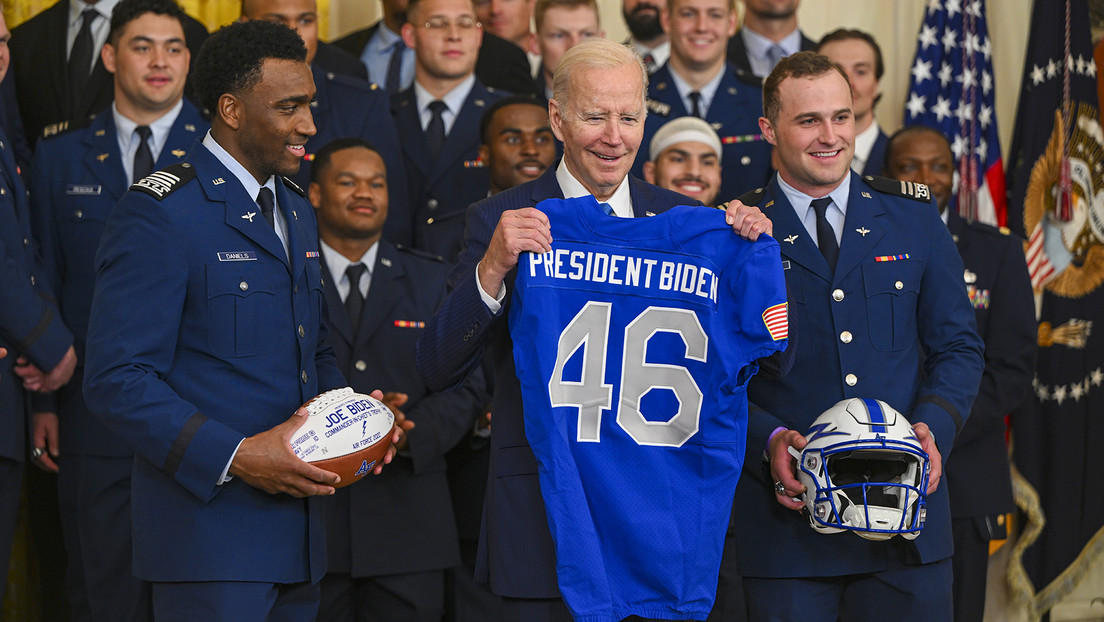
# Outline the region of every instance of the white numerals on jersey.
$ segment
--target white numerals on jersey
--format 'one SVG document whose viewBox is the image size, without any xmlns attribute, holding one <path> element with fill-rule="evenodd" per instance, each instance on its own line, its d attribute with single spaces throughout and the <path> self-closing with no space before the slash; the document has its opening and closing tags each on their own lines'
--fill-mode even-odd
<svg viewBox="0 0 1104 622">
<path fill-rule="evenodd" d="M 708 337 L 694 313 L 688 310 L 649 306 L 625 327 L 621 373 L 621 398 L 616 420 L 621 428 L 640 445 L 680 446 L 698 431 L 703 395 L 689 371 L 683 366 L 646 362 L 648 340 L 658 332 L 678 333 L 686 346 L 684 358 L 705 362 L 708 343 Z M 600 442 L 601 412 L 613 406 L 613 386 L 604 383 L 611 309 L 611 304 L 591 301 L 585 305 L 562 332 L 558 342 L 556 363 L 548 386 L 553 407 L 575 407 L 579 409 L 578 442 Z M 641 399 L 653 388 L 670 389 L 678 400 L 680 410 L 668 421 L 648 421 L 640 410 Z M 563 367 L 579 348 L 584 348 L 580 381 L 564 381 Z"/>
</svg>

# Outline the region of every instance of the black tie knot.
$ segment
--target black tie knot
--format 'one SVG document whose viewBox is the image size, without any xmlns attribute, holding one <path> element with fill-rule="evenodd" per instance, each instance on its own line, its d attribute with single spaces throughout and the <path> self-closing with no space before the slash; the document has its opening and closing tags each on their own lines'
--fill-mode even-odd
<svg viewBox="0 0 1104 622">
<path fill-rule="evenodd" d="M 154 164 L 154 160 L 149 142 L 152 132 L 150 126 L 138 126 L 135 130 L 140 139 L 133 160 L 133 177 L 135 181 L 139 180 L 147 176 L 152 172 Z"/>
<path fill-rule="evenodd" d="M 354 333 L 358 331 L 364 303 L 364 297 L 361 292 L 359 284 L 362 276 L 367 270 L 367 266 L 362 263 L 355 263 L 349 265 L 346 269 L 345 273 L 348 279 L 350 289 L 345 299 L 344 304 L 347 314 L 352 326 Z"/>
<path fill-rule="evenodd" d="M 692 104 L 691 115 L 695 117 L 702 118 L 703 116 L 701 109 L 701 93 L 697 91 L 693 91 L 688 94 Z"/>
<path fill-rule="evenodd" d="M 839 252 L 839 248 L 833 228 L 826 218 L 826 211 L 833 201 L 829 196 L 811 200 L 811 205 L 816 215 L 816 228 L 819 248 L 829 267 L 834 272 Z"/>
<path fill-rule="evenodd" d="M 266 187 L 261 187 L 258 193 L 256 201 L 260 207 L 264 217 L 270 226 L 274 228 L 274 196 L 272 191 Z"/>
<path fill-rule="evenodd" d="M 811 205 L 813 208 L 818 219 L 825 218 L 827 208 L 831 205 L 832 201 L 831 197 L 826 196 L 821 198 L 811 200 Z"/>
</svg>

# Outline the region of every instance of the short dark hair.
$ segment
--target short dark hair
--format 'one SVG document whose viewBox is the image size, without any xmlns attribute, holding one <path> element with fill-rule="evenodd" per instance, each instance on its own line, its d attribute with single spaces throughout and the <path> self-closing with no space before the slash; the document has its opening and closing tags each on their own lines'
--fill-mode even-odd
<svg viewBox="0 0 1104 622">
<path fill-rule="evenodd" d="M 365 140 L 357 137 L 343 137 L 331 141 L 315 153 L 311 168 L 310 179 L 311 183 L 320 183 L 323 175 L 330 166 L 333 154 L 338 151 L 353 148 L 362 148 L 378 154 L 377 150 L 372 144 Z"/>
<path fill-rule="evenodd" d="M 851 29 L 841 28 L 825 34 L 817 45 L 818 53 L 827 43 L 850 40 L 862 40 L 873 48 L 875 60 L 875 79 L 880 80 L 884 73 L 884 63 L 882 53 L 880 47 L 872 35 L 863 31 L 856 29 Z"/>
<path fill-rule="evenodd" d="M 220 29 L 207 38 L 200 50 L 191 76 L 203 106 L 209 110 L 212 117 L 216 117 L 219 98 L 226 93 L 239 94 L 254 87 L 260 81 L 263 64 L 266 59 L 275 59 L 305 62 L 307 52 L 299 33 L 282 24 L 266 20 L 251 20 L 232 23 Z"/>
<path fill-rule="evenodd" d="M 152 13 L 176 19 L 180 24 L 183 32 L 186 14 L 174 0 L 123 0 L 114 7 L 111 18 L 108 41 L 112 46 L 117 45 L 118 40 L 127 24 L 147 13 Z"/>
<path fill-rule="evenodd" d="M 843 77 L 850 92 L 850 82 L 844 70 L 825 56 L 811 51 L 802 51 L 783 58 L 775 67 L 764 81 L 763 88 L 763 106 L 764 114 L 772 124 L 776 122 L 781 109 L 781 102 L 779 94 L 779 86 L 786 79 L 791 77 L 795 78 L 818 77 L 834 71 Z"/>
<path fill-rule="evenodd" d="M 487 133 L 495 115 L 499 110 L 512 105 L 532 105 L 542 109 L 547 113 L 547 106 L 543 104 L 532 95 L 514 95 L 496 101 L 489 106 L 484 112 L 481 118 L 480 125 L 480 136 L 483 144 L 490 144 L 490 138 Z"/>
<path fill-rule="evenodd" d="M 895 144 L 899 138 L 911 135 L 922 134 L 929 134 L 938 138 L 942 144 L 946 145 L 947 149 L 951 154 L 953 162 L 954 156 L 949 141 L 943 132 L 933 127 L 919 124 L 914 124 L 902 128 L 893 133 L 888 139 L 885 146 L 883 161 L 884 170 L 888 171 L 890 161 L 895 149 Z"/>
</svg>

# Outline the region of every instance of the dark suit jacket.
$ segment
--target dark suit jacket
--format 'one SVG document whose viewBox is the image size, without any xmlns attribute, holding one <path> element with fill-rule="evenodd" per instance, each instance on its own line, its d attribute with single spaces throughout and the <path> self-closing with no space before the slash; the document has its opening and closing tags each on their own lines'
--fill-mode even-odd
<svg viewBox="0 0 1104 622">
<path fill-rule="evenodd" d="M 849 174 L 850 191 L 837 265 L 833 273 L 775 179 L 754 197 L 741 197 L 746 204 L 757 203 L 774 224 L 774 235 L 779 240 L 787 286 L 800 321 L 797 359 L 789 373 L 778 380 L 756 375 L 749 383 L 748 451 L 735 499 L 734 523 L 740 575 L 759 577 L 812 577 L 874 572 L 885 568 L 887 556 L 926 563 L 947 558 L 953 552 L 946 481 L 928 499 L 924 531 L 914 540 L 867 541 L 850 534 L 826 536 L 810 529 L 807 518 L 778 504 L 767 464 L 761 458 L 771 432 L 781 426 L 805 433 L 820 414 L 842 399 L 865 397 L 884 400 L 913 423 L 924 422 L 931 428 L 943 456 L 949 455 L 969 411 L 983 370 L 982 345 L 964 287 L 957 284 L 964 267 L 932 203 L 902 196 L 899 183 Z"/>
<path fill-rule="evenodd" d="M 491 464 L 476 573 L 477 579 L 489 580 L 493 591 L 504 596 L 524 598 L 558 598 L 554 552 L 539 486 L 537 463 L 525 436 L 520 387 L 515 371 L 511 340 L 506 322 L 512 278 L 507 279 L 507 302 L 500 315 L 492 315 L 480 298 L 474 269 L 483 255 L 501 215 L 508 210 L 534 206 L 545 198 L 564 198 L 555 177 L 556 164 L 537 179 L 483 200 L 470 207 L 464 249 L 449 281 L 451 292 L 428 325 L 418 345 L 418 370 L 431 389 L 442 390 L 457 385 L 481 365 L 489 348 L 496 376 L 492 407 Z M 653 186 L 630 176 L 630 193 L 636 216 L 661 212 L 689 201 L 682 195 Z"/>
<path fill-rule="evenodd" d="M 475 69 L 475 74 L 484 85 L 518 94 L 532 93 L 533 86 L 530 63 L 524 51 L 513 43 L 484 30 L 482 42 Z M 333 42 L 333 45 L 358 58 L 379 27 L 380 21 L 367 28 L 355 31 Z M 382 83 L 384 76 L 369 76 L 372 81 Z"/>
<path fill-rule="evenodd" d="M 735 68 L 730 65 L 726 68 L 705 117 L 722 140 L 722 184 L 716 199 L 718 204 L 735 198 L 768 182 L 771 174 L 771 146 L 761 135 L 757 119 L 762 115 L 762 90 L 757 81 L 749 81 L 737 75 Z M 669 121 L 689 114 L 672 79 L 668 62 L 656 71 L 650 79 L 648 89 L 649 109 L 645 124 L 644 137 L 633 168 L 634 175 L 642 176 L 643 165 L 648 159 L 651 140 L 662 125 Z"/>
<path fill-rule="evenodd" d="M 312 69 L 321 69 L 322 71 L 361 79 L 368 80 L 368 74 L 367 69 L 358 57 L 335 45 L 319 41 L 317 45 L 316 53 L 312 63 Z"/>
<path fill-rule="evenodd" d="M 738 74 L 744 77 L 761 82 L 762 79 L 758 77 L 752 72 L 741 30 L 737 30 L 737 32 L 729 39 L 727 49 L 727 59 L 728 63 L 735 66 Z M 810 39 L 802 33 L 800 50 L 803 51 L 815 50 L 817 46 L 816 42 Z"/>
<path fill-rule="evenodd" d="M 55 124 L 85 119 L 105 109 L 114 99 L 113 77 L 104 67 L 97 50 L 95 63 L 75 114 L 69 114 L 69 93 L 66 49 L 69 0 L 59 1 L 11 31 L 10 45 L 18 99 L 28 143 L 33 146 L 46 128 Z M 186 17 L 183 27 L 192 62 L 197 58 L 200 47 L 208 34 L 205 26 L 191 17 Z"/>
<path fill-rule="evenodd" d="M 438 158 L 433 160 L 428 150 L 418 113 L 413 87 L 391 96 L 391 112 L 399 135 L 403 137 L 402 148 L 408 191 L 408 199 L 398 206 L 391 206 L 385 229 L 385 237 L 397 244 L 408 246 L 440 256 L 451 262 L 458 256 L 464 239 L 464 216 L 468 207 L 486 196 L 490 183 L 489 173 L 479 160 L 479 148 L 482 142 L 479 132 L 480 120 L 486 107 L 506 94 L 484 87 L 477 79 L 448 134 Z"/>
<path fill-rule="evenodd" d="M 879 129 L 878 135 L 867 157 L 862 173 L 861 175 L 882 176 L 884 168 L 885 152 L 886 146 L 888 142 L 888 137 L 885 132 Z"/>
<path fill-rule="evenodd" d="M 1021 239 L 980 223 L 968 223 L 952 211 L 948 219 L 948 227 L 954 237 L 965 267 L 965 282 L 974 310 L 979 334 L 985 342 L 985 368 L 969 419 L 945 464 L 953 517 L 978 517 L 1014 511 L 1004 417 L 1019 406 L 1030 392 L 1035 366 L 1037 328 L 1034 312 L 1034 300 Z"/>
<path fill-rule="evenodd" d="M 427 322 L 445 295 L 448 266 L 442 262 L 421 256 L 415 251 L 400 250 L 386 240 L 381 240 L 358 332 L 355 336 L 336 287 L 326 287 L 330 343 L 334 346 L 339 368 L 354 389 L 365 394 L 375 389 L 407 393 L 409 400 L 401 409 L 417 426 L 409 432 L 409 446 L 378 476 L 371 476 L 326 499 L 329 572 L 351 573 L 355 577 L 388 575 L 440 569 L 459 564 L 456 528 L 446 479 L 444 453 L 469 433 L 486 397 L 477 388 L 483 385 L 482 374 L 476 374 L 459 389 L 445 393 L 431 392 L 419 378 L 415 366 L 415 344 L 424 329 L 404 322 Z M 379 539 L 379 534 L 399 527 L 411 537 Z M 324 264 L 323 278 L 330 278 L 329 268 Z"/>
<path fill-rule="evenodd" d="M 36 150 L 31 185 L 32 221 L 35 235 L 41 244 L 43 261 L 66 324 L 74 333 L 78 365 L 75 380 L 57 392 L 61 450 L 66 455 L 129 456 L 134 452 L 89 412 L 84 402 L 80 386 L 83 373 L 88 322 L 95 280 L 95 257 L 105 225 L 114 206 L 129 187 L 119 152 L 117 132 L 113 115 L 106 110 L 85 127 L 72 130 L 41 140 Z M 154 166 L 156 170 L 181 162 L 196 140 L 203 137 L 209 126 L 194 107 L 185 101 Z"/>
</svg>

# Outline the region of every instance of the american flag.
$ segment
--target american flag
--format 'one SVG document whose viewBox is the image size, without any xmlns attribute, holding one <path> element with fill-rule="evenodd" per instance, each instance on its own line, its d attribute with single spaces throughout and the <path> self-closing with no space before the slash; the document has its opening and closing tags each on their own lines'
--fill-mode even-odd
<svg viewBox="0 0 1104 622">
<path fill-rule="evenodd" d="M 949 139 L 955 157 L 958 181 L 957 212 L 965 218 L 1003 226 L 1006 220 L 1005 184 L 995 115 L 994 88 L 990 40 L 988 34 L 983 0 L 929 0 L 924 20 L 919 32 L 915 58 L 911 71 L 909 97 L 905 109 L 906 125 L 920 124 L 939 129 Z"/>
</svg>

